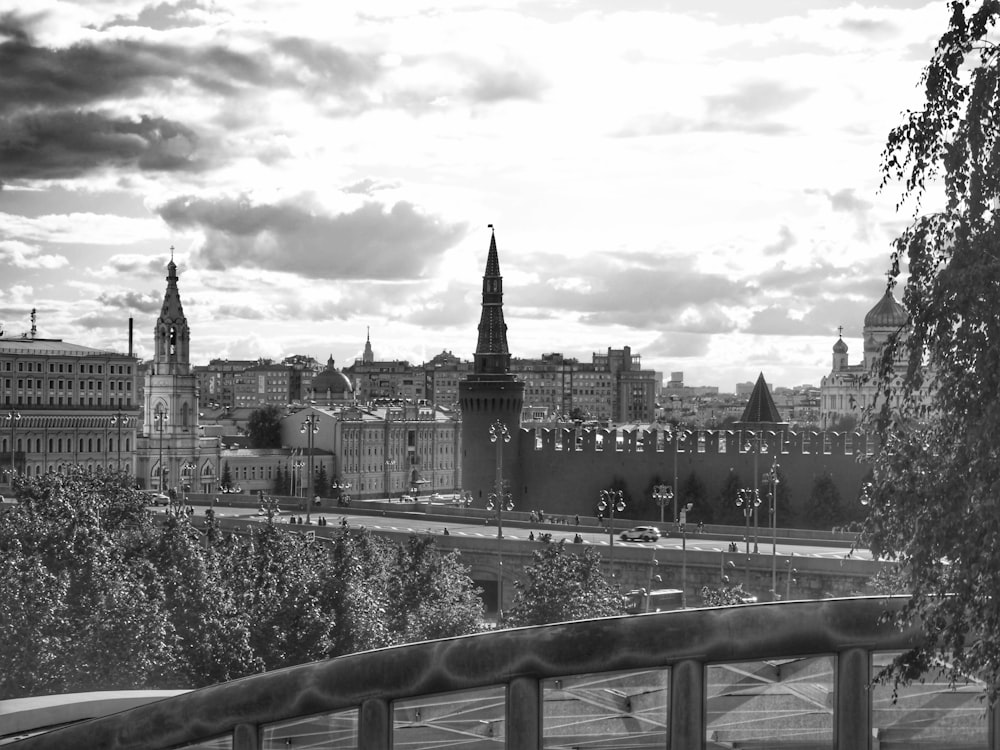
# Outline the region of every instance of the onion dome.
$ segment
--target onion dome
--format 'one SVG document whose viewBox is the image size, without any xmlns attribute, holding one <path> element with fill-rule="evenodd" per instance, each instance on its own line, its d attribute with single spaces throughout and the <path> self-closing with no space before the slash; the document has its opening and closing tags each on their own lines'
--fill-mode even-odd
<svg viewBox="0 0 1000 750">
<path fill-rule="evenodd" d="M 848 354 L 848 347 L 842 338 L 838 338 L 838 341 L 834 344 L 833 349 L 834 354 Z"/>
<path fill-rule="evenodd" d="M 901 328 L 908 323 L 909 317 L 904 307 L 896 301 L 889 289 L 880 300 L 866 315 L 864 321 L 864 327 L 887 328 Z"/>
</svg>

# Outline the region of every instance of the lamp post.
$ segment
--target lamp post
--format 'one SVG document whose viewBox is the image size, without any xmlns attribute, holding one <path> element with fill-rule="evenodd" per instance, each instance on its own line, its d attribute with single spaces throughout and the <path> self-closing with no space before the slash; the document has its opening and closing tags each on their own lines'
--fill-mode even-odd
<svg viewBox="0 0 1000 750">
<path fill-rule="evenodd" d="M 777 590 L 776 545 L 777 492 L 778 486 L 780 482 L 777 471 L 779 467 L 776 453 L 772 457 L 772 464 L 770 469 L 765 475 L 765 481 L 768 485 L 769 503 L 769 508 L 772 536 L 772 584 L 771 591 L 774 601 L 779 598 Z"/>
<path fill-rule="evenodd" d="M 313 492 L 313 457 L 314 435 L 319 432 L 318 416 L 314 413 L 308 416 L 302 423 L 300 432 L 307 435 L 308 455 L 308 484 L 309 490 L 306 496 L 306 523 L 311 524 L 311 508 Z"/>
<path fill-rule="evenodd" d="M 187 503 L 187 494 L 190 488 L 191 476 L 192 472 L 198 467 L 192 462 L 186 460 L 181 467 L 181 485 L 183 502 L 186 507 Z"/>
<path fill-rule="evenodd" d="M 669 485 L 659 484 L 653 488 L 653 499 L 660 509 L 660 523 L 662 528 L 664 522 L 664 514 L 665 508 L 674 498 L 674 491 Z"/>
<path fill-rule="evenodd" d="M 790 587 L 792 582 L 797 580 L 793 578 L 793 574 L 797 573 L 796 569 L 792 567 L 792 562 L 790 558 L 785 560 L 785 564 L 787 569 L 785 601 L 790 600 Z"/>
<path fill-rule="evenodd" d="M 351 488 L 351 484 L 348 482 L 343 482 L 336 479 L 331 485 L 332 489 L 334 489 L 337 495 L 337 501 L 339 506 L 349 506 L 351 501 L 350 495 L 343 491 Z"/>
<path fill-rule="evenodd" d="M 166 474 L 163 464 L 163 433 L 166 422 L 168 422 L 168 414 L 158 408 L 153 417 L 154 423 L 159 434 L 159 449 L 158 472 L 158 491 L 162 493 Z"/>
<path fill-rule="evenodd" d="M 16 425 L 22 418 L 19 412 L 9 408 L 4 420 L 9 421 L 11 434 L 10 443 L 10 481 L 12 487 L 16 470 L 15 467 L 15 443 Z"/>
<path fill-rule="evenodd" d="M 682 598 L 682 608 L 686 608 L 686 519 L 687 513 L 693 507 L 693 503 L 688 503 L 680 509 L 680 519 L 679 524 L 682 537 L 682 577 L 681 582 Z"/>
<path fill-rule="evenodd" d="M 755 515 L 757 508 L 761 502 L 758 491 L 755 489 L 744 488 L 737 491 L 736 506 L 741 509 L 745 517 L 746 525 L 745 537 L 746 549 L 745 586 L 749 592 L 749 568 L 750 554 L 749 527 L 750 517 Z"/>
<path fill-rule="evenodd" d="M 294 470 L 292 494 L 297 497 L 301 496 L 302 488 L 301 469 L 305 466 L 305 462 L 301 460 L 292 461 L 292 467 Z"/>
<path fill-rule="evenodd" d="M 502 613 L 503 591 L 502 513 L 504 509 L 512 510 L 513 506 L 509 493 L 504 492 L 502 467 L 503 463 L 503 445 L 510 442 L 511 438 L 510 432 L 506 425 L 498 419 L 490 425 L 489 432 L 491 442 L 496 445 L 496 467 L 495 492 L 490 494 L 487 509 L 491 510 L 495 504 L 497 511 L 498 566 L 497 579 L 497 619 L 498 627 L 502 622 Z"/>
<path fill-rule="evenodd" d="M 676 525 L 679 519 L 678 514 L 677 499 L 679 495 L 678 484 L 678 455 L 679 447 L 690 437 L 691 433 L 678 427 L 667 433 L 672 437 L 674 445 L 673 456 L 673 486 L 672 490 L 673 498 L 673 523 Z"/>
<path fill-rule="evenodd" d="M 756 432 L 750 431 L 750 441 L 744 445 L 744 450 L 753 452 L 754 461 L 753 478 L 753 491 L 758 493 L 758 458 L 760 454 L 768 452 L 768 447 L 766 443 L 762 441 L 763 436 L 761 432 Z M 755 505 L 753 514 L 754 524 L 754 554 L 758 553 L 758 519 Z"/>
<path fill-rule="evenodd" d="M 600 491 L 600 501 L 597 507 L 599 512 L 603 515 L 609 513 L 609 577 L 613 579 L 614 575 L 613 552 L 614 554 L 614 515 L 616 511 L 624 511 L 626 505 L 623 499 L 623 494 L 622 490 L 607 489 Z"/>
<path fill-rule="evenodd" d="M 119 473 L 122 469 L 121 456 L 121 435 L 122 427 L 128 425 L 131 421 L 131 417 L 124 414 L 119 408 L 113 416 L 111 416 L 109 422 L 112 427 L 117 426 L 117 440 L 116 444 L 117 454 L 117 466 Z"/>
</svg>

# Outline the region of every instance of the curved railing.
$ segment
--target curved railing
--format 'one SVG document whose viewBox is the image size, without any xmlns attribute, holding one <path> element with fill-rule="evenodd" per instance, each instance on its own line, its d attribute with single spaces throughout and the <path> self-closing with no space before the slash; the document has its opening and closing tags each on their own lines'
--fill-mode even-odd
<svg viewBox="0 0 1000 750">
<path fill-rule="evenodd" d="M 79 747 L 116 749 L 193 747 L 214 748 L 474 748 L 704 748 L 767 747 L 800 748 L 989 747 L 994 741 L 975 683 L 953 690 L 930 675 L 918 691 L 901 690 L 898 703 L 891 700 L 892 686 L 869 688 L 873 673 L 896 652 L 911 645 L 918 634 L 881 623 L 880 614 L 901 607 L 902 598 L 858 598 L 784 602 L 599 619 L 500 631 L 371 651 L 279 670 L 209 687 L 14 743 L 19 750 Z"/>
</svg>

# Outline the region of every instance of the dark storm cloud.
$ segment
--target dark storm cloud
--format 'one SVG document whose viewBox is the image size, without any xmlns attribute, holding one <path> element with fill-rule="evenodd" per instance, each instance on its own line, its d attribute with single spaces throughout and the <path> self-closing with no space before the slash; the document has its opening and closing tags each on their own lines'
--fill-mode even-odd
<svg viewBox="0 0 1000 750">
<path fill-rule="evenodd" d="M 197 138 L 192 131 L 180 124 L 163 118 L 141 117 L 136 120 L 114 117 L 98 112 L 58 111 L 0 117 L 0 179 L 52 179 L 74 177 L 102 168 L 134 168 L 144 171 L 185 171 L 201 169 L 203 165 L 197 154 Z"/>
<path fill-rule="evenodd" d="M 387 211 L 379 204 L 369 203 L 350 213 L 328 215 L 309 210 L 299 201 L 255 205 L 245 198 L 208 199 L 181 197 L 160 206 L 157 213 L 172 227 L 181 229 L 200 228 L 205 234 L 205 242 L 196 255 L 208 268 L 221 270 L 232 267 L 252 267 L 295 273 L 314 278 L 344 279 L 407 279 L 423 276 L 444 252 L 462 236 L 465 227 L 422 214 L 409 202 L 399 202 Z"/>
<path fill-rule="evenodd" d="M 148 314 L 158 312 L 162 303 L 162 295 L 154 292 L 146 294 L 130 291 L 115 293 L 105 292 L 99 295 L 98 302 L 110 307 L 133 310 Z"/>
</svg>

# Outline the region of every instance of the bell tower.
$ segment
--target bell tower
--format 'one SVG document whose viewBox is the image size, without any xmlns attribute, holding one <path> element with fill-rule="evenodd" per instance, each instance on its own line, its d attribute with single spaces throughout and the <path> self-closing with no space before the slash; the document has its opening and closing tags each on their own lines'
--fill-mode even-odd
<svg viewBox="0 0 1000 750">
<path fill-rule="evenodd" d="M 511 438 L 509 443 L 502 445 L 504 478 L 516 508 L 522 506 L 524 490 L 518 460 L 520 440 L 520 417 L 523 404 L 524 384 L 510 374 L 510 357 L 503 314 L 503 291 L 495 235 L 491 223 L 491 238 L 482 287 L 482 307 L 477 346 L 474 355 L 474 370 L 459 386 L 459 398 L 462 417 L 462 488 L 472 493 L 473 503 L 485 508 L 486 499 L 496 486 L 497 446 L 490 440 L 490 427 L 498 420 L 506 426 Z"/>
<path fill-rule="evenodd" d="M 171 247 L 171 258 L 167 266 L 167 285 L 159 316 L 154 327 L 154 355 L 145 380 L 143 432 L 145 439 L 140 477 L 147 487 L 165 491 L 186 485 L 191 492 L 212 491 L 216 474 L 214 465 L 205 466 L 199 461 L 198 398 L 197 382 L 190 365 L 190 330 L 182 307 L 178 284 L 178 274 Z"/>
</svg>

